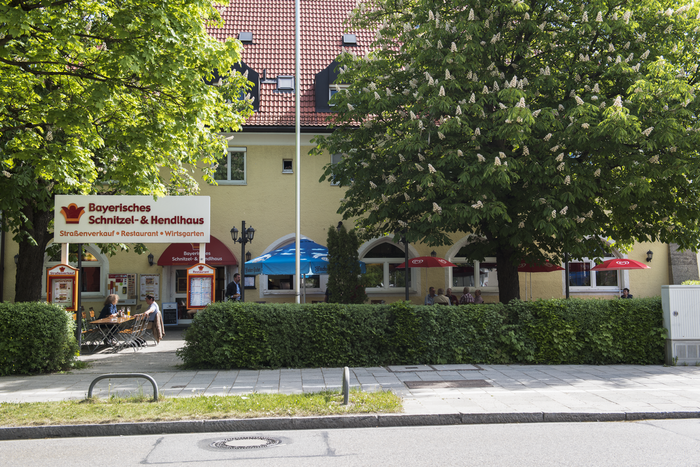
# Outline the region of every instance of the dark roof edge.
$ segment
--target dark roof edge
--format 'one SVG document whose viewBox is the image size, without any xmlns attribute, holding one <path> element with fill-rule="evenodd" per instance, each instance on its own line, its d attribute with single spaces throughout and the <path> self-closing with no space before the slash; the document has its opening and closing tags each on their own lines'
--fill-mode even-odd
<svg viewBox="0 0 700 467">
<path fill-rule="evenodd" d="M 241 131 L 245 132 L 258 133 L 274 132 L 275 133 L 295 133 L 295 127 L 291 126 L 273 126 L 251 125 L 243 125 Z M 332 133 L 333 131 L 331 128 L 318 126 L 319 127 L 301 126 L 299 131 L 302 133 Z"/>
</svg>

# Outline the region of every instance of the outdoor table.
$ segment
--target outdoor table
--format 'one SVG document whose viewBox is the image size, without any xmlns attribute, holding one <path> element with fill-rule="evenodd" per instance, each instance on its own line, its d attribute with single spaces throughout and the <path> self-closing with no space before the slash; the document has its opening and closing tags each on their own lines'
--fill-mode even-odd
<svg viewBox="0 0 700 467">
<path fill-rule="evenodd" d="M 97 327 L 101 332 L 103 340 L 109 342 L 113 339 L 117 339 L 116 333 L 120 330 L 120 325 L 135 318 L 135 316 L 130 316 L 118 317 L 113 315 L 113 316 L 92 321 L 91 324 L 97 325 Z"/>
</svg>

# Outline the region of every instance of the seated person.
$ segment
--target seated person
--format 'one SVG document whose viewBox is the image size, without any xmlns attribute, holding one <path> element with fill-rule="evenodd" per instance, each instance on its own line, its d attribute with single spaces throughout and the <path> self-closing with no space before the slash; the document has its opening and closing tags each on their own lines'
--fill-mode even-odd
<svg viewBox="0 0 700 467">
<path fill-rule="evenodd" d="M 630 292 L 628 288 L 624 288 L 622 292 L 621 299 L 632 299 L 633 297 L 634 296 L 629 293 Z"/>
<path fill-rule="evenodd" d="M 450 299 L 451 305 L 458 305 L 459 303 L 458 298 L 454 295 L 452 293 L 452 289 L 450 288 L 449 287 L 446 291 L 446 296 Z"/>
<path fill-rule="evenodd" d="M 469 287 L 464 287 L 463 290 L 463 294 L 459 300 L 459 304 L 473 304 L 474 302 L 474 298 L 469 292 Z"/>
<path fill-rule="evenodd" d="M 482 295 L 481 297 L 481 292 L 480 290 L 476 290 L 474 294 L 474 303 L 477 304 L 483 304 L 484 302 Z"/>
<path fill-rule="evenodd" d="M 117 317 L 119 313 L 117 308 L 117 304 L 119 300 L 119 296 L 116 294 L 111 294 L 106 297 L 103 308 L 100 313 L 98 319 L 101 319 L 113 317 Z M 116 325 L 108 325 L 103 324 L 99 325 L 102 329 L 105 336 L 104 344 L 108 346 L 114 344 L 112 337 L 118 326 Z"/>
<path fill-rule="evenodd" d="M 451 305 L 450 299 L 446 296 L 444 295 L 444 291 L 442 288 L 438 288 L 437 292 L 437 296 L 433 299 L 435 304 L 444 305 Z"/>
<path fill-rule="evenodd" d="M 435 291 L 434 287 L 429 287 L 429 292 L 427 296 L 425 298 L 424 304 L 427 305 L 434 305 Z"/>
</svg>

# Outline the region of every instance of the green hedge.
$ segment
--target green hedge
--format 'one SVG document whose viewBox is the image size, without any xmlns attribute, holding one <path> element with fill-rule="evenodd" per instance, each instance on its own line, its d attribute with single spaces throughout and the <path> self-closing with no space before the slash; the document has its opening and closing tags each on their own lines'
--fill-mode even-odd
<svg viewBox="0 0 700 467">
<path fill-rule="evenodd" d="M 188 367 L 205 368 L 320 367 L 466 363 L 611 364 L 663 364 L 665 335 L 660 298 L 624 300 L 543 300 L 532 302 L 514 301 L 507 305 L 471 305 L 454 307 L 432 306 L 415 306 L 400 302 L 389 305 L 293 304 L 216 303 L 196 315 L 185 336 L 186 344 L 178 353 Z"/>
<path fill-rule="evenodd" d="M 50 372 L 68 368 L 73 361 L 78 349 L 75 337 L 75 324 L 70 313 L 61 307 L 41 302 L 10 303 L 4 301 L 0 306 L 0 375 L 23 374 Z"/>
</svg>

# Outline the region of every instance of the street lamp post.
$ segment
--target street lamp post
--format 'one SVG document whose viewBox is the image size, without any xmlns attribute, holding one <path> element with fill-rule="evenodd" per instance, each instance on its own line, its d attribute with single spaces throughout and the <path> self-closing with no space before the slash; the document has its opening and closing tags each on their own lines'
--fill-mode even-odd
<svg viewBox="0 0 700 467">
<path fill-rule="evenodd" d="M 242 221 L 242 226 L 240 238 L 238 238 L 239 230 L 234 226 L 230 231 L 233 242 L 241 243 L 241 262 L 243 262 L 242 266 L 239 270 L 239 274 L 241 274 L 241 282 L 239 283 L 240 291 L 240 301 L 245 301 L 245 265 L 246 251 L 245 253 L 246 244 L 253 241 L 255 230 L 252 226 L 247 229 L 245 221 Z"/>
</svg>

